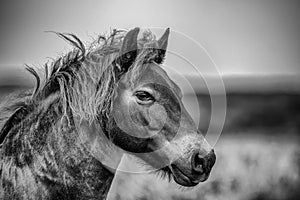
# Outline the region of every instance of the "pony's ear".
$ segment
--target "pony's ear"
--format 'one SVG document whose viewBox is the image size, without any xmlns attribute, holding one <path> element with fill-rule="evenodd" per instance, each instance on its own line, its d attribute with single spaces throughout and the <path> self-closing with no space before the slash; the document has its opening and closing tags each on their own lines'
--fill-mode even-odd
<svg viewBox="0 0 300 200">
<path fill-rule="evenodd" d="M 157 42 L 158 42 L 158 47 L 159 47 L 158 51 L 158 55 L 156 59 L 155 60 L 156 63 L 161 64 L 163 61 L 165 57 L 166 53 L 167 45 L 168 45 L 168 41 L 170 30 L 170 28 L 167 28 L 163 35 L 161 37 Z"/>
<path fill-rule="evenodd" d="M 123 40 L 123 41 L 119 55 L 119 56 L 116 60 L 117 65 L 119 69 L 118 70 L 120 74 L 120 72 L 122 73 L 126 72 L 131 65 L 132 65 L 136 58 L 137 54 L 138 47 L 137 42 L 137 37 L 140 30 L 140 29 L 136 27 L 128 32 L 125 36 Z"/>
</svg>

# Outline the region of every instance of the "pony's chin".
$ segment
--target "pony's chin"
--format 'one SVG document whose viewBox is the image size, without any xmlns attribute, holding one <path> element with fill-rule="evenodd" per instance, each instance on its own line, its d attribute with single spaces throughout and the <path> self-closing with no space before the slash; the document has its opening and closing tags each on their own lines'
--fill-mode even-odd
<svg viewBox="0 0 300 200">
<path fill-rule="evenodd" d="M 209 175 L 205 174 L 201 175 L 202 176 L 197 176 L 197 178 L 191 178 L 182 172 L 177 166 L 173 165 L 169 166 L 170 169 L 174 180 L 174 181 L 181 186 L 190 187 L 191 187 L 195 186 L 201 182 L 203 182 L 207 180 Z"/>
</svg>

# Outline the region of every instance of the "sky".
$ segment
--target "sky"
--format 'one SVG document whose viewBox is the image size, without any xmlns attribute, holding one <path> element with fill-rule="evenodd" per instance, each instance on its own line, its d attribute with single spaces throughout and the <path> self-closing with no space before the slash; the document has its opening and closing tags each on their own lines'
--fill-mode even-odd
<svg viewBox="0 0 300 200">
<path fill-rule="evenodd" d="M 49 30 L 61 32 L 68 32 L 75 33 L 84 41 L 92 41 L 98 34 L 107 33 L 114 28 L 120 28 L 129 29 L 137 26 L 145 28 L 149 27 L 172 28 L 169 45 L 186 52 L 190 56 L 189 60 L 199 57 L 198 54 L 203 54 L 196 45 L 190 44 L 186 38 L 179 41 L 176 36 L 178 32 L 183 33 L 204 47 L 214 61 L 222 75 L 235 74 L 300 74 L 300 11 L 300 2 L 296 0 L 212 0 L 208 1 L 200 0 L 181 1 L 175 0 L 154 0 L 150 1 L 136 0 L 125 1 L 119 0 L 104 1 L 100 0 L 95 1 L 89 0 L 85 1 L 73 0 L 61 1 L 57 0 L 49 1 L 27 0 L 28 1 L 3 0 L 0 7 L 0 77 L 7 73 L 21 68 L 26 63 L 35 66 L 40 66 L 51 58 L 55 58 L 70 49 L 68 45 L 54 35 L 44 32 Z M 168 64 L 176 66 L 180 73 L 190 72 L 170 57 Z M 195 61 L 194 64 L 201 66 L 201 62 Z"/>
</svg>

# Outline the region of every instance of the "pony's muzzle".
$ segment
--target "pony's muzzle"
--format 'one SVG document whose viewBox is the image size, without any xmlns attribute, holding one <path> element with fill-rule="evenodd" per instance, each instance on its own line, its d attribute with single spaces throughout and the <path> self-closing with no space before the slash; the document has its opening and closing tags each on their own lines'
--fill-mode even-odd
<svg viewBox="0 0 300 200">
<path fill-rule="evenodd" d="M 191 162 L 193 172 L 200 175 L 205 174 L 209 174 L 212 168 L 215 163 L 216 159 L 216 154 L 215 156 L 214 150 L 211 150 L 207 155 L 203 156 L 201 155 L 199 151 L 197 151 L 192 155 Z"/>
</svg>

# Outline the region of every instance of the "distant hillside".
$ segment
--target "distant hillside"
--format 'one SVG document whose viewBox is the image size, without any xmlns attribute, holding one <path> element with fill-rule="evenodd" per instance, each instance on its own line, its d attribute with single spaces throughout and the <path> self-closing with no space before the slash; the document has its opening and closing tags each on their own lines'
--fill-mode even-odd
<svg viewBox="0 0 300 200">
<path fill-rule="evenodd" d="M 31 87 L 35 84 L 35 80 L 34 77 L 26 70 L 25 69 L 25 65 L 24 67 L 14 66 L 15 65 L 9 66 L 1 66 L 0 64 L 0 86 L 12 86 L 10 85 L 21 86 Z"/>
<path fill-rule="evenodd" d="M 227 95 L 227 103 L 226 118 L 223 131 L 226 133 L 233 133 L 263 131 L 267 133 L 285 134 L 292 133 L 296 133 L 300 134 L 300 94 L 293 94 L 275 93 L 271 94 L 253 93 L 232 93 Z M 211 115 L 211 109 L 210 96 L 201 94 L 203 95 L 198 95 L 198 99 L 200 106 L 200 115 L 201 117 L 199 126 L 202 131 L 206 133 Z"/>
<path fill-rule="evenodd" d="M 23 90 L 29 89 L 29 87 L 20 86 L 16 85 L 12 85 L 8 86 L 0 86 L 0 102 L 8 95 L 13 92 Z"/>
<path fill-rule="evenodd" d="M 300 94 L 300 76 L 299 74 L 267 75 L 259 75 L 252 74 L 248 75 L 224 75 L 219 77 L 210 75 L 204 75 L 202 78 L 194 75 L 189 75 L 183 76 L 190 84 L 197 93 L 208 94 L 208 88 L 214 93 L 218 93 L 218 90 L 222 87 L 220 87 L 223 81 L 227 93 L 284 93 L 288 94 L 293 93 Z M 180 80 L 179 75 L 171 75 L 174 80 Z"/>
</svg>

